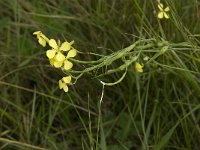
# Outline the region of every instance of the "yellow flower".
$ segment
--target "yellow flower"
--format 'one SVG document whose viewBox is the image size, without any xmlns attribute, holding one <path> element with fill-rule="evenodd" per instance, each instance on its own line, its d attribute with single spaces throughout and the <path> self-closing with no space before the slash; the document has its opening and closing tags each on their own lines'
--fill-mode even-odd
<svg viewBox="0 0 200 150">
<path fill-rule="evenodd" d="M 158 17 L 159 19 L 163 19 L 164 18 L 168 19 L 169 17 L 170 16 L 166 13 L 171 10 L 169 8 L 169 7 L 164 8 L 163 4 L 162 3 L 158 3 L 158 7 L 160 11 L 159 10 Z"/>
<path fill-rule="evenodd" d="M 44 48 L 46 45 L 46 44 L 49 40 L 41 31 L 37 31 L 32 34 L 35 35 L 36 35 L 38 39 L 39 44 L 43 46 Z"/>
<path fill-rule="evenodd" d="M 65 42 L 61 44 L 61 46 L 58 45 L 54 39 L 50 39 L 49 41 L 49 45 L 52 49 L 51 50 L 47 50 L 46 54 L 47 56 L 50 60 L 50 64 L 56 67 L 56 68 L 60 68 L 62 66 L 63 62 L 64 61 L 66 57 L 65 56 L 62 52 L 63 51 L 69 51 L 71 47 L 71 44 L 69 42 Z"/>
<path fill-rule="evenodd" d="M 143 67 L 145 66 L 142 65 L 137 62 L 136 61 L 135 67 L 138 72 L 142 73 L 143 71 Z"/>
<path fill-rule="evenodd" d="M 59 68 L 63 66 L 65 70 L 68 70 L 72 68 L 73 64 L 69 61 L 68 60 L 69 58 L 74 57 L 76 56 L 77 52 L 75 49 L 71 49 L 71 46 L 72 42 L 68 43 L 70 42 L 65 42 L 61 44 L 61 46 L 58 45 L 54 39 L 50 39 L 49 42 L 50 47 L 52 47 L 52 49 L 51 50 L 47 50 L 46 54 L 50 61 L 50 64 L 57 68 Z M 62 53 L 66 51 L 69 51 L 67 55 L 68 56 L 66 56 Z"/>
<path fill-rule="evenodd" d="M 68 88 L 67 84 L 70 84 L 71 82 L 71 76 L 65 76 L 67 77 L 63 77 L 60 81 L 59 79 L 59 88 L 62 89 L 66 92 L 68 92 Z"/>
<path fill-rule="evenodd" d="M 52 49 L 51 50 L 47 50 L 46 54 L 49 59 L 51 59 L 55 57 L 56 60 L 59 61 L 64 61 L 65 57 L 62 53 L 62 51 L 69 51 L 71 47 L 70 43 L 69 42 L 65 42 L 61 44 L 63 45 L 59 46 L 54 39 L 50 39 L 49 41 L 49 45 Z"/>
</svg>

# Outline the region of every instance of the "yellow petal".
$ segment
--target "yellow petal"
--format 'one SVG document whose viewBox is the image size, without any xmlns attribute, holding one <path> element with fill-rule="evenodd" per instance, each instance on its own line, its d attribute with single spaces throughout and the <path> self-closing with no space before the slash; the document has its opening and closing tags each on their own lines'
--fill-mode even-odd
<svg viewBox="0 0 200 150">
<path fill-rule="evenodd" d="M 54 39 L 50 39 L 49 42 L 49 46 L 55 49 L 58 49 L 58 46 L 55 40 Z"/>
<path fill-rule="evenodd" d="M 46 46 L 46 42 L 43 38 L 39 37 L 38 40 L 39 44 L 43 46 L 44 48 Z"/>
<path fill-rule="evenodd" d="M 65 82 L 64 84 L 62 80 L 59 80 L 59 88 L 61 89 L 65 87 L 63 86 L 66 86 Z"/>
<path fill-rule="evenodd" d="M 36 31 L 32 34 L 35 35 L 37 35 L 43 33 L 40 31 Z"/>
<path fill-rule="evenodd" d="M 64 42 L 64 44 L 63 42 L 60 48 L 60 50 L 65 51 L 66 51 L 70 50 L 71 46 L 72 45 L 68 42 Z"/>
<path fill-rule="evenodd" d="M 140 65 L 138 62 L 137 64 L 136 62 L 135 67 L 138 72 L 143 72 L 143 65 Z"/>
<path fill-rule="evenodd" d="M 60 52 L 55 56 L 57 57 L 55 57 L 57 61 L 64 61 L 65 60 L 65 56 Z"/>
<path fill-rule="evenodd" d="M 71 69 L 73 66 L 73 64 L 69 61 L 67 59 L 64 63 L 64 69 L 67 70 Z"/>
<path fill-rule="evenodd" d="M 53 64 L 55 68 L 60 68 L 63 64 L 63 62 L 58 61 L 54 61 L 54 64 Z"/>
<path fill-rule="evenodd" d="M 163 5 L 164 4 L 160 3 L 158 5 L 159 10 L 162 11 L 163 11 Z"/>
<path fill-rule="evenodd" d="M 68 87 L 67 84 L 64 88 L 63 86 L 63 90 L 66 92 L 68 92 Z"/>
<path fill-rule="evenodd" d="M 167 19 L 169 19 L 169 15 L 166 13 L 164 13 L 164 17 Z"/>
<path fill-rule="evenodd" d="M 161 19 L 164 17 L 164 13 L 163 12 L 159 12 L 158 14 L 158 18 Z"/>
<path fill-rule="evenodd" d="M 77 55 L 77 51 L 74 49 L 73 49 L 69 51 L 67 55 L 67 58 L 75 57 Z"/>
<path fill-rule="evenodd" d="M 51 59 L 55 56 L 56 52 L 56 50 L 47 50 L 46 55 L 49 59 Z"/>
<path fill-rule="evenodd" d="M 55 61 L 55 59 L 53 58 L 51 59 L 49 59 L 51 65 L 53 66 Z"/>
<path fill-rule="evenodd" d="M 167 7 L 163 10 L 166 12 L 170 11 L 170 9 L 171 8 Z"/>
<path fill-rule="evenodd" d="M 63 77 L 62 79 L 64 82 L 65 83 L 70 83 L 71 81 L 71 76 L 65 76 L 67 77 Z"/>
<path fill-rule="evenodd" d="M 143 72 L 143 69 L 138 69 L 137 71 L 141 73 Z"/>
<path fill-rule="evenodd" d="M 49 40 L 45 35 L 41 33 L 40 36 L 42 38 L 47 42 L 49 42 Z"/>
</svg>

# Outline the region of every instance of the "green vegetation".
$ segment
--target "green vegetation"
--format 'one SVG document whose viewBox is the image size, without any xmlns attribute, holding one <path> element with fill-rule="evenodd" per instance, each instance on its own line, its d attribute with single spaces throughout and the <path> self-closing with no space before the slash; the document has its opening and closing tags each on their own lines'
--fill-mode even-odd
<svg viewBox="0 0 200 150">
<path fill-rule="evenodd" d="M 198 150 L 200 146 L 200 77 L 200 17 L 199 2 L 195 0 L 160 0 L 165 6 L 170 6 L 169 18 L 158 19 L 157 15 L 159 11 L 157 0 L 56 0 L 52 1 L 42 0 L 0 0 L 0 134 L 0 149 L 11 150 L 43 150 L 47 149 L 54 150 L 96 150 L 100 149 L 105 150 L 159 150 L 163 149 L 176 150 Z M 73 79 L 76 84 L 70 85 L 68 94 L 59 89 L 58 82 L 65 74 L 61 71 L 51 66 L 45 53 L 47 49 L 39 45 L 32 32 L 41 31 L 48 37 L 65 41 L 76 41 L 73 45 L 78 51 L 78 55 L 72 59 L 74 65 L 71 72 L 77 80 Z M 143 71 L 138 72 L 135 68 L 136 61 L 144 65 Z"/>
</svg>

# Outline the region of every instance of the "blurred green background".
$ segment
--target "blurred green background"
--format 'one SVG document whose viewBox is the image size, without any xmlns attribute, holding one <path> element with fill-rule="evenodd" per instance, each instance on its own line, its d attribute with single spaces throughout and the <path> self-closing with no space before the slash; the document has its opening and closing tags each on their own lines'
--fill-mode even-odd
<svg viewBox="0 0 200 150">
<path fill-rule="evenodd" d="M 158 20 L 157 15 L 158 9 L 156 0 L 26 0 L 0 0 L 0 149 L 11 150 L 47 149 L 64 150 L 95 149 L 110 150 L 161 149 L 198 150 L 200 146 L 199 107 L 200 90 L 199 85 L 200 54 L 199 42 L 200 20 L 199 2 L 195 0 L 174 0 L 161 1 L 166 5 L 170 6 L 170 20 Z M 105 87 L 103 102 L 100 107 L 99 102 L 102 92 L 102 84 L 90 74 L 86 74 L 79 79 L 75 85 L 71 86 L 68 94 L 58 89 L 58 80 L 62 78 L 64 74 L 60 71 L 50 66 L 45 55 L 47 49 L 40 46 L 32 32 L 41 30 L 47 37 L 62 40 L 75 41 L 74 47 L 84 53 L 77 56 L 78 60 L 97 60 L 98 56 L 92 56 L 87 53 L 107 55 L 133 44 L 138 38 L 150 38 L 163 39 L 172 43 L 177 43 L 181 47 L 176 51 L 167 53 L 158 60 L 163 66 L 153 63 L 144 67 L 144 73 L 139 75 L 135 73 L 134 65 L 131 65 L 125 78 L 121 83 L 111 87 Z M 100 78 L 108 82 L 113 82 L 120 78 L 124 71 Z M 194 48 L 185 48 L 182 42 L 192 44 Z M 79 64 L 75 64 L 74 69 L 78 70 L 86 66 Z M 118 67 L 116 63 L 111 67 Z"/>
</svg>

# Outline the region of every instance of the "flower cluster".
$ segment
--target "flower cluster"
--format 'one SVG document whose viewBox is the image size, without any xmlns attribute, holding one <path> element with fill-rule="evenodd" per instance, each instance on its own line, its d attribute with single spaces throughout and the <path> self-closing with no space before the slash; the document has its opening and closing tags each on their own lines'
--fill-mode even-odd
<svg viewBox="0 0 200 150">
<path fill-rule="evenodd" d="M 72 45 L 74 42 L 75 41 L 69 42 L 66 41 L 62 43 L 58 40 L 58 42 L 55 41 L 55 39 L 48 39 L 41 31 L 37 31 L 32 34 L 35 35 L 36 35 L 39 43 L 41 45 L 44 47 L 48 44 L 50 48 L 50 49 L 46 51 L 46 56 L 48 57 L 50 64 L 56 68 L 60 68 L 62 70 L 69 71 L 73 66 L 73 64 L 69 59 L 76 56 L 77 54 L 77 50 L 72 47 Z M 59 81 L 59 88 L 65 90 L 63 91 L 68 92 L 68 87 L 67 85 L 71 83 L 71 75 L 64 77 L 60 80 Z"/>
<path fill-rule="evenodd" d="M 60 43 L 58 40 L 58 45 L 54 39 L 50 39 L 49 42 L 49 46 L 53 49 L 47 50 L 46 54 L 49 59 L 51 65 L 57 68 L 64 68 L 64 70 L 69 70 L 71 69 L 73 65 L 69 60 L 69 58 L 74 57 L 75 57 L 77 53 L 75 49 L 70 46 L 74 43 L 72 42 L 67 42 L 67 41 L 61 44 Z M 63 54 L 66 52 L 68 52 L 66 56 Z"/>
</svg>

